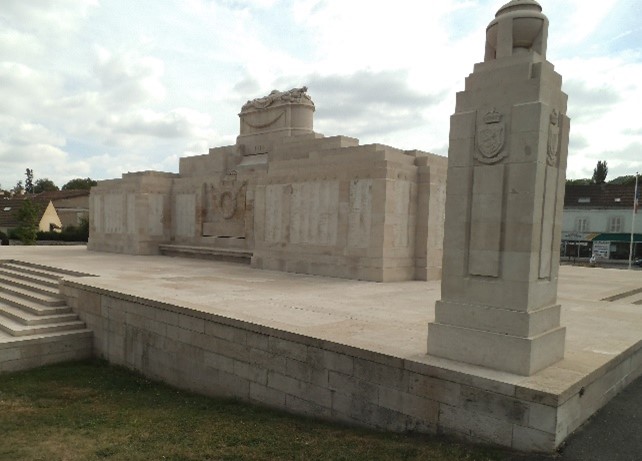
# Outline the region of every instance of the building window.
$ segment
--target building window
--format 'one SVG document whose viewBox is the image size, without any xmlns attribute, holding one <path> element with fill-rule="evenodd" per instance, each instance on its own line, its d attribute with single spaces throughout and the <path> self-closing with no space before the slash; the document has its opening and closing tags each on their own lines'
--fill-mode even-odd
<svg viewBox="0 0 642 461">
<path fill-rule="evenodd" d="M 581 217 L 583 218 L 578 218 L 576 219 L 576 223 L 575 230 L 578 232 L 588 232 L 589 230 L 589 219 L 585 217 Z"/>
<path fill-rule="evenodd" d="M 608 225 L 607 232 L 612 233 L 620 233 L 622 232 L 623 224 L 623 220 L 621 216 L 611 216 L 608 221 Z"/>
</svg>

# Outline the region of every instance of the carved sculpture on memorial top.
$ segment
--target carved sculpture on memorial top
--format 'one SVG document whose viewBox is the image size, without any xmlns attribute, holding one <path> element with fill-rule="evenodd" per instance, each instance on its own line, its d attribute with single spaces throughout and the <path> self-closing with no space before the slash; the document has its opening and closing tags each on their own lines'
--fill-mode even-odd
<svg viewBox="0 0 642 461">
<path fill-rule="evenodd" d="M 315 106 L 311 98 L 307 93 L 307 86 L 282 92 L 275 89 L 266 96 L 247 101 L 243 106 L 239 114 L 240 120 L 240 133 L 237 139 L 237 144 L 241 153 L 245 158 L 238 168 L 255 167 L 266 162 L 265 155 L 272 151 L 274 143 L 285 137 L 313 134 L 313 114 L 315 110 Z"/>
<path fill-rule="evenodd" d="M 274 89 L 269 95 L 251 100 L 249 100 L 242 106 L 241 113 L 244 113 L 253 110 L 262 110 L 274 105 L 277 105 L 283 103 L 293 103 L 304 104 L 314 106 L 314 104 L 311 98 L 307 93 L 308 88 L 304 86 L 300 88 L 294 88 L 288 91 L 282 92 Z"/>
</svg>

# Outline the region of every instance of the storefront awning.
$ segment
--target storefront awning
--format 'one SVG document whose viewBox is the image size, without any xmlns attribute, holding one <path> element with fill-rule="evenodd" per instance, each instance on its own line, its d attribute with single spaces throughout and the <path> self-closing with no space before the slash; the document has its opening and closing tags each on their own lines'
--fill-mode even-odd
<svg viewBox="0 0 642 461">
<path fill-rule="evenodd" d="M 631 233 L 602 233 L 594 237 L 592 241 L 598 241 L 621 242 L 631 242 Z M 634 242 L 642 242 L 642 234 L 634 234 Z"/>
</svg>

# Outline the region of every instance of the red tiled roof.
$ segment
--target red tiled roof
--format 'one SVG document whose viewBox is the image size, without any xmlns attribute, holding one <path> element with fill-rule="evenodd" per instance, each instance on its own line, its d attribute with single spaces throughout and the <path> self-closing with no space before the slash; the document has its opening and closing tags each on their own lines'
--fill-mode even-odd
<svg viewBox="0 0 642 461">
<path fill-rule="evenodd" d="M 581 208 L 586 209 L 595 208 L 606 209 L 604 208 L 627 209 L 632 209 L 635 189 L 635 185 L 623 185 L 604 184 L 600 185 L 566 185 L 565 191 L 564 208 Z"/>
<path fill-rule="evenodd" d="M 17 212 L 18 211 L 28 196 L 21 196 L 20 198 L 4 199 L 0 199 L 0 228 L 15 228 L 19 226 L 19 223 L 17 217 Z M 45 203 L 45 206 L 41 206 L 41 212 L 40 219 L 42 216 L 46 210 L 46 206 L 50 202 L 47 200 L 36 200 L 41 203 Z"/>
<path fill-rule="evenodd" d="M 36 199 L 45 199 L 53 201 L 58 200 L 76 197 L 85 196 L 89 196 L 90 192 L 89 190 L 81 189 L 76 190 L 70 190 L 52 191 L 48 191 L 37 194 L 35 196 Z"/>
</svg>

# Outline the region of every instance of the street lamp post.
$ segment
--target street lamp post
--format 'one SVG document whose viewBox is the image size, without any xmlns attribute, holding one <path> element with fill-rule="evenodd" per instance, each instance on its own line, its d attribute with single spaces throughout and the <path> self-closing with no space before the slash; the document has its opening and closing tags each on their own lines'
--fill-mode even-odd
<svg viewBox="0 0 642 461">
<path fill-rule="evenodd" d="M 630 243 L 629 260 L 628 269 L 630 270 L 632 267 L 633 255 L 634 243 L 635 221 L 638 204 L 638 172 L 636 172 L 636 178 L 634 195 L 633 202 L 632 219 L 631 230 Z"/>
</svg>

